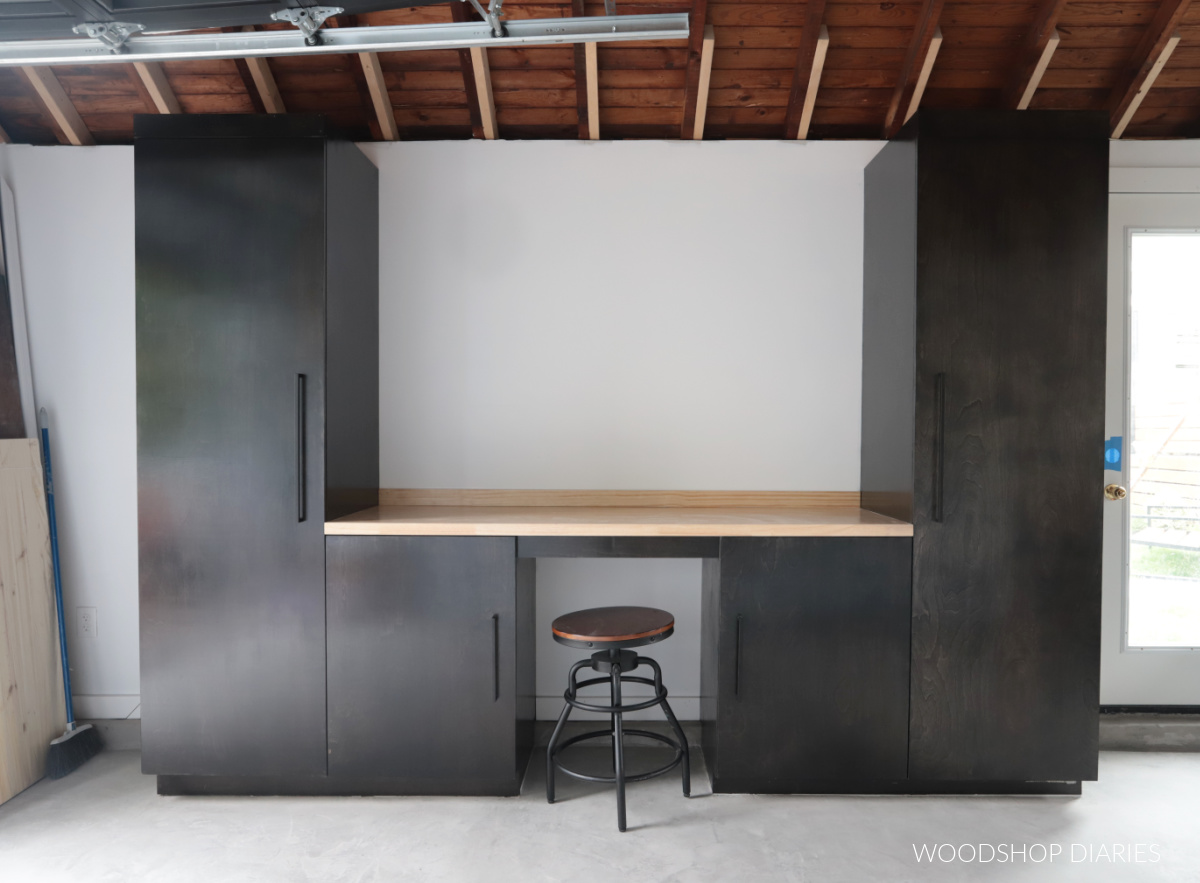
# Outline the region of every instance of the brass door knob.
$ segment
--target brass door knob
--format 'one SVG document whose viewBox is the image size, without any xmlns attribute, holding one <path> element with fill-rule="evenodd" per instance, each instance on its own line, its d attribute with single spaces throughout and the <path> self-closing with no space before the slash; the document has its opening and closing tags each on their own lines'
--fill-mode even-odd
<svg viewBox="0 0 1200 883">
<path fill-rule="evenodd" d="M 1109 500 L 1115 501 L 1125 499 L 1127 495 L 1127 489 L 1117 484 L 1109 484 L 1104 489 L 1105 496 Z"/>
</svg>

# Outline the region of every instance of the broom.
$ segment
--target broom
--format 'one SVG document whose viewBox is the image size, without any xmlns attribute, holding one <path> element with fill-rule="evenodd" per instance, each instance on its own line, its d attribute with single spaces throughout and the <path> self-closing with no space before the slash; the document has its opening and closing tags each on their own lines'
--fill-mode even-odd
<svg viewBox="0 0 1200 883">
<path fill-rule="evenodd" d="M 52 475 L 47 411 L 43 407 L 39 412 L 39 423 L 50 534 L 54 582 L 67 722 L 65 733 L 50 743 L 47 759 L 47 776 L 52 779 L 62 778 L 76 769 L 100 751 L 102 744 L 97 731 L 89 723 L 78 727 L 74 718 L 68 657 Z"/>
</svg>

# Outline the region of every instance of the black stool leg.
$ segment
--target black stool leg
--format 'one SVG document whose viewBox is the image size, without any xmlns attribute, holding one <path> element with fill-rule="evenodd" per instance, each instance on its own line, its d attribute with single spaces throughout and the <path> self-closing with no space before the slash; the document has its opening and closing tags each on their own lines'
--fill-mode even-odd
<svg viewBox="0 0 1200 883">
<path fill-rule="evenodd" d="M 657 695 L 663 696 L 660 703 L 679 743 L 682 755 L 681 759 L 683 795 L 690 798 L 690 755 L 687 740 L 678 721 L 665 697 L 666 692 L 662 685 L 661 670 L 656 661 L 650 658 L 638 656 L 638 664 L 647 664 L 655 671 L 655 686 Z"/>
<path fill-rule="evenodd" d="M 555 771 L 554 752 L 572 707 L 569 702 L 565 701 L 563 710 L 560 715 L 547 747 L 547 779 L 546 786 L 548 803 L 555 803 Z M 577 689 L 575 683 L 577 672 L 583 667 L 590 664 L 590 660 L 584 660 L 574 664 L 570 670 L 568 678 L 568 687 L 564 695 L 564 700 L 575 698 Z"/>
<path fill-rule="evenodd" d="M 613 722 L 613 743 L 618 824 L 619 832 L 626 832 L 625 782 L 623 748 L 622 716 L 621 712 L 614 712 L 612 716 Z M 611 670 L 612 688 L 612 704 L 614 708 L 621 705 L 621 669 L 619 663 L 614 663 Z"/>
</svg>

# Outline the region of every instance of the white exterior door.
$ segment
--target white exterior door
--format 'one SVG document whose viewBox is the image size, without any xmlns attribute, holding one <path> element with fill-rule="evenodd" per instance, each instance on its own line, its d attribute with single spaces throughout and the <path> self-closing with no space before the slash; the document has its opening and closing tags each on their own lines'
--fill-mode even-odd
<svg viewBox="0 0 1200 883">
<path fill-rule="evenodd" d="M 1105 503 L 1101 685 L 1102 705 L 1200 705 L 1200 193 L 1113 193 L 1110 199 L 1108 354 L 1106 417 L 1106 484 L 1126 491 L 1125 497 Z"/>
</svg>

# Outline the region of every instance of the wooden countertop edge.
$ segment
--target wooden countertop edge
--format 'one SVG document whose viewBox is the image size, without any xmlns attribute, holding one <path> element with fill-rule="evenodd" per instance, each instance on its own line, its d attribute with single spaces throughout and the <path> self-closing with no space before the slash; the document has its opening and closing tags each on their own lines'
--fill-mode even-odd
<svg viewBox="0 0 1200 883">
<path fill-rule="evenodd" d="M 325 536 L 565 536 L 588 537 L 852 537 L 912 537 L 912 524 L 830 525 L 817 524 L 797 525 L 640 525 L 603 523 L 599 524 L 549 525 L 545 523 L 512 523 L 489 525 L 392 523 L 345 523 L 328 522 L 325 526 Z"/>
<path fill-rule="evenodd" d="M 913 536 L 913 525 L 867 510 L 837 506 L 780 507 L 670 508 L 644 507 L 546 507 L 446 506 L 383 506 L 348 515 L 325 523 L 326 536 L 568 536 L 591 537 L 708 537 Z"/>
</svg>

